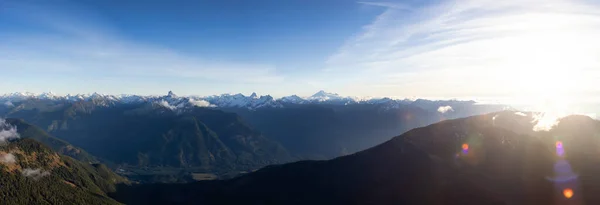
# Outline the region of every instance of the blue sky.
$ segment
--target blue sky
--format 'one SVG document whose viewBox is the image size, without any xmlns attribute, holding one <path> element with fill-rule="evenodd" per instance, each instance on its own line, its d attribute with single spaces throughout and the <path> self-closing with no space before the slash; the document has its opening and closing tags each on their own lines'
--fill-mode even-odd
<svg viewBox="0 0 600 205">
<path fill-rule="evenodd" d="M 28 1 L 0 0 L 0 70 L 5 76 L 0 83 L 0 93 L 21 91 L 38 92 L 52 91 L 56 93 L 161 94 L 171 90 L 184 95 L 207 95 L 225 93 L 257 93 L 278 96 L 295 94 L 309 95 L 319 90 L 326 90 L 344 95 L 459 98 L 478 97 L 497 97 L 566 94 L 587 95 L 600 93 L 600 86 L 595 86 L 600 77 L 600 15 L 598 2 L 575 0 L 513 0 L 503 1 L 481 0 L 427 1 L 272 0 L 182 1 L 62 1 Z"/>
</svg>

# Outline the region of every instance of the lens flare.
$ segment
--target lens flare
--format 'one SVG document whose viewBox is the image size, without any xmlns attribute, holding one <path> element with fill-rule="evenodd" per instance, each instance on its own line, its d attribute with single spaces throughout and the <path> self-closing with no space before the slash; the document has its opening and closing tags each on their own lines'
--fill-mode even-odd
<svg viewBox="0 0 600 205">
<path fill-rule="evenodd" d="M 563 157 L 564 154 L 564 150 L 562 141 L 557 141 L 556 144 L 556 152 L 559 157 Z"/>
<path fill-rule="evenodd" d="M 572 189 L 568 188 L 567 188 L 563 190 L 563 194 L 565 198 L 570 199 L 573 195 L 574 193 Z"/>
<path fill-rule="evenodd" d="M 465 154 L 467 154 L 469 149 L 469 145 L 465 143 L 466 144 L 462 144 L 462 152 Z"/>
</svg>

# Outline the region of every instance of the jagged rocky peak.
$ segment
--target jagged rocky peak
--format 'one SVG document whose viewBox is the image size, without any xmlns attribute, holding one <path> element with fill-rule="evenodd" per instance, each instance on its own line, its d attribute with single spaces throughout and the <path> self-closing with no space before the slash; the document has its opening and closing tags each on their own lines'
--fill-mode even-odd
<svg viewBox="0 0 600 205">
<path fill-rule="evenodd" d="M 226 94 L 206 96 L 178 96 L 173 91 L 169 91 L 167 95 L 157 96 L 125 95 L 105 95 L 97 93 L 90 94 L 64 95 L 57 95 L 53 93 L 38 94 L 32 93 L 13 93 L 0 95 L 0 106 L 6 107 L 10 107 L 23 101 L 40 99 L 56 101 L 61 101 L 66 100 L 71 102 L 82 101 L 92 101 L 100 105 L 106 106 L 124 103 L 151 103 L 165 101 L 172 105 L 179 105 L 183 106 L 189 104 L 190 98 L 194 101 L 205 101 L 216 107 L 245 107 L 249 109 L 253 109 L 265 107 L 285 107 L 282 103 L 287 104 L 308 104 L 310 103 L 343 105 L 364 103 L 362 104 L 388 104 L 395 108 L 399 105 L 413 103 L 429 109 L 437 108 L 441 105 L 447 105 L 466 102 L 464 101 L 457 102 L 453 101 L 433 101 L 420 99 L 416 101 L 404 99 L 404 100 L 385 98 L 366 98 L 347 96 L 342 96 L 336 93 L 328 92 L 321 90 L 311 96 L 303 97 L 296 95 L 287 96 L 276 99 L 269 95 L 259 96 L 255 91 L 247 96 L 240 93 L 236 94 Z"/>
<path fill-rule="evenodd" d="M 173 91 L 169 91 L 167 95 L 167 97 L 173 98 L 177 98 L 178 97 Z"/>
<path fill-rule="evenodd" d="M 258 97 L 256 93 L 257 92 L 253 92 L 250 96 L 250 98 L 258 98 Z"/>
<path fill-rule="evenodd" d="M 264 95 L 266 96 L 260 96 L 259 100 L 260 99 L 270 101 L 274 100 L 274 98 L 273 97 L 269 95 Z"/>
</svg>

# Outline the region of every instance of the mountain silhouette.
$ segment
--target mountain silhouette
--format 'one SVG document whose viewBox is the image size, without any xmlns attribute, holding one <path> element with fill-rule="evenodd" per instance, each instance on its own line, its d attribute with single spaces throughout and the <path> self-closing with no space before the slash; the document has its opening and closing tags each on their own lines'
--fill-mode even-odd
<svg viewBox="0 0 600 205">
<path fill-rule="evenodd" d="M 513 111 L 502 112 L 445 121 L 409 131 L 382 144 L 358 153 L 326 161 L 304 161 L 281 165 L 272 165 L 253 173 L 229 180 L 183 184 L 121 186 L 112 196 L 122 202 L 130 204 L 342 204 L 584 204 L 598 204 L 600 198 L 595 193 L 600 182 L 600 178 L 593 173 L 598 173 L 600 161 L 598 144 L 600 129 L 599 122 L 583 116 L 571 116 L 564 118 L 550 131 L 534 132 L 526 130 L 535 125 L 534 112 L 524 116 Z M 565 153 L 556 150 L 559 144 Z M 562 193 L 570 193 L 568 198 Z"/>
</svg>

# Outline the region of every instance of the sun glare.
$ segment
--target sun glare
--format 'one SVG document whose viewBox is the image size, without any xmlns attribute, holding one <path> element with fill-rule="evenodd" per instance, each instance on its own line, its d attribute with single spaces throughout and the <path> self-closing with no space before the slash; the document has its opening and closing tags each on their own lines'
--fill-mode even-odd
<svg viewBox="0 0 600 205">
<path fill-rule="evenodd" d="M 583 25 L 567 23 L 577 21 L 580 16 L 554 13 L 539 13 L 518 16 L 519 22 L 511 24 L 517 32 L 509 37 L 502 39 L 495 40 L 498 49 L 507 49 L 499 52 L 502 59 L 499 63 L 505 71 L 512 85 L 508 85 L 512 91 L 513 98 L 527 107 L 528 111 L 540 112 L 535 117 L 535 131 L 548 130 L 557 123 L 557 119 L 576 112 L 576 102 L 582 101 L 579 91 L 585 79 L 581 71 L 588 70 L 599 62 L 595 59 L 593 49 L 588 46 L 598 42 L 597 38 L 592 38 L 581 31 L 586 29 Z"/>
</svg>

